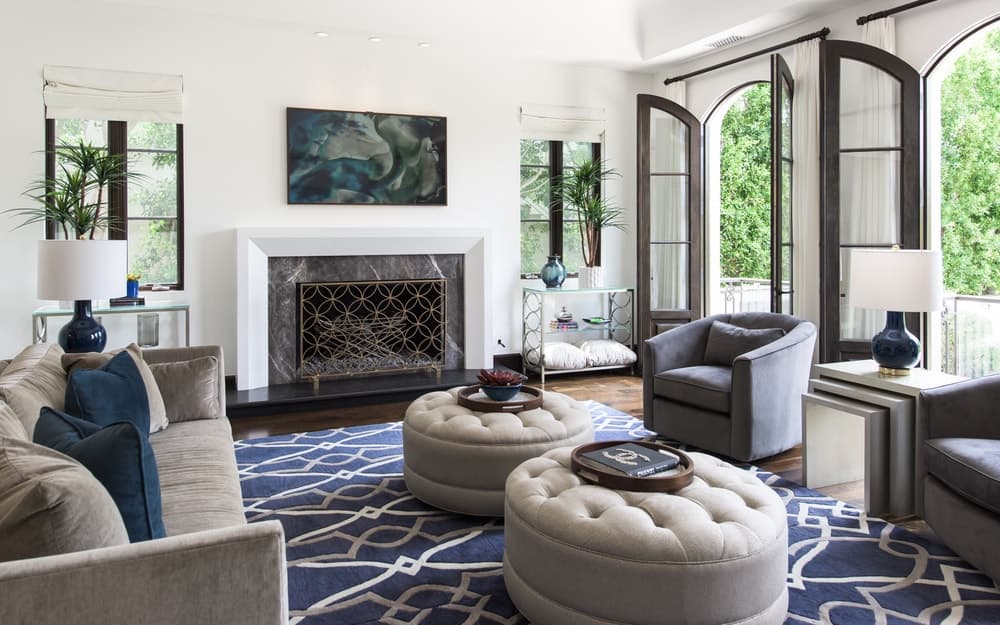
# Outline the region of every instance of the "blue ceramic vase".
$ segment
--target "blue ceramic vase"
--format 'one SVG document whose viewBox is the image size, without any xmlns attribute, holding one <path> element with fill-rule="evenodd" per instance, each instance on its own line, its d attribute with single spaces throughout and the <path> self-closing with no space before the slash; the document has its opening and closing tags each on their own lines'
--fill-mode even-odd
<svg viewBox="0 0 1000 625">
<path fill-rule="evenodd" d="M 126 296 L 129 298 L 137 298 L 139 290 L 139 280 L 126 280 Z"/>
<path fill-rule="evenodd" d="M 548 262 L 541 268 L 540 275 L 541 278 L 547 288 L 560 288 L 566 277 L 566 270 L 564 266 L 560 261 L 560 255 L 552 255 L 548 257 Z"/>
</svg>

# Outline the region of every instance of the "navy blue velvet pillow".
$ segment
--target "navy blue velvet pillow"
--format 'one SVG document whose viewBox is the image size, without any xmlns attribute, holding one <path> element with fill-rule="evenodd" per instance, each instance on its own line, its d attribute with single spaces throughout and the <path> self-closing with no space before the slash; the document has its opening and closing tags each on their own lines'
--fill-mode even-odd
<svg viewBox="0 0 1000 625">
<path fill-rule="evenodd" d="M 43 407 L 33 435 L 34 441 L 74 458 L 87 468 L 108 491 L 120 512 L 132 543 L 166 536 L 162 518 L 160 484 L 154 455 L 148 440 L 147 431 L 127 420 L 103 426 Z"/>
<path fill-rule="evenodd" d="M 138 429 L 148 435 L 150 422 L 149 400 L 141 374 L 134 360 L 126 351 L 122 351 L 98 369 L 73 371 L 69 376 L 65 396 L 65 409 L 67 413 L 99 425 L 106 425 L 123 421 L 134 423 Z"/>
</svg>

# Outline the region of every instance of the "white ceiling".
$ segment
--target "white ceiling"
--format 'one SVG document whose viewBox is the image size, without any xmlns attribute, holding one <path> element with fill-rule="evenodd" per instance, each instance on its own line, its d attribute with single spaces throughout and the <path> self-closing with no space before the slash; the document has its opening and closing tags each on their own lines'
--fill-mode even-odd
<svg viewBox="0 0 1000 625">
<path fill-rule="evenodd" d="M 301 29 L 304 37 L 323 30 L 333 37 L 365 40 L 376 34 L 386 46 L 415 46 L 419 42 L 428 42 L 434 47 L 468 54 L 503 55 L 634 70 L 650 70 L 655 66 L 683 61 L 713 51 L 704 44 L 735 34 L 749 39 L 840 8 L 861 0 L 620 0 L 505 0 L 499 3 L 482 0 L 104 0 L 108 3 L 152 7 L 194 15 L 211 15 L 244 21 L 264 22 L 283 29 Z"/>
</svg>

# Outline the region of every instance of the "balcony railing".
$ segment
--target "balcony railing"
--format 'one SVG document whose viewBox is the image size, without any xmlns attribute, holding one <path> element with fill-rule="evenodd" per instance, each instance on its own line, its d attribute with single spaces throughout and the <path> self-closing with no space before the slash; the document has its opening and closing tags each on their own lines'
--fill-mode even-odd
<svg viewBox="0 0 1000 625">
<path fill-rule="evenodd" d="M 945 300 L 945 309 L 941 315 L 941 367 L 944 372 L 972 378 L 1000 372 L 1000 296 L 948 295 Z M 720 284 L 720 294 L 725 306 L 725 313 L 769 311 L 771 305 L 770 280 L 739 278 L 723 278 Z"/>
<path fill-rule="evenodd" d="M 949 295 L 945 301 L 945 309 L 941 315 L 942 331 L 942 354 L 941 367 L 945 372 L 968 377 L 979 377 L 1000 371 L 1000 296 Z"/>
<path fill-rule="evenodd" d="M 720 293 L 724 302 L 726 313 L 747 312 L 765 312 L 771 309 L 771 284 L 769 280 L 745 278 L 722 278 L 720 285 Z"/>
</svg>

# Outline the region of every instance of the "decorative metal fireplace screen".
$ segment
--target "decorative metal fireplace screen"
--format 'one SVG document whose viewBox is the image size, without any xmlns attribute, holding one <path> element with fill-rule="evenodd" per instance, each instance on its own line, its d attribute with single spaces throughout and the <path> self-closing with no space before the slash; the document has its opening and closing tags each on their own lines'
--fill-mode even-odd
<svg viewBox="0 0 1000 625">
<path fill-rule="evenodd" d="M 433 369 L 439 373 L 445 364 L 446 346 L 446 280 L 442 279 L 420 280 L 298 283 L 299 335 L 298 366 L 301 378 L 331 377 L 356 374 L 425 369 Z"/>
</svg>

